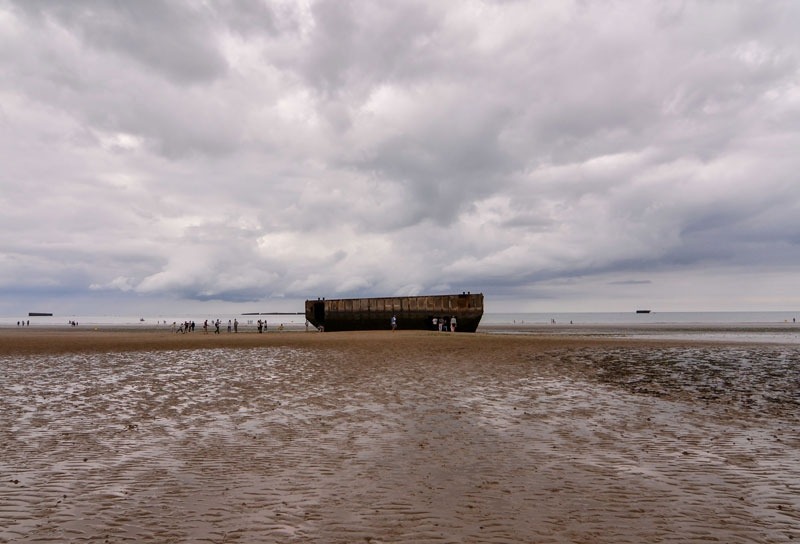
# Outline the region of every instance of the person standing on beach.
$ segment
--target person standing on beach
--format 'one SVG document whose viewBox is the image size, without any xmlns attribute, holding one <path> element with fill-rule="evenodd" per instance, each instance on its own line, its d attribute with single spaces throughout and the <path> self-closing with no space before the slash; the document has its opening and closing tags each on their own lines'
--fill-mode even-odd
<svg viewBox="0 0 800 544">
<path fill-rule="evenodd" d="M 234 329 L 234 333 L 238 333 L 238 319 L 234 319 L 234 325 L 233 323 Z"/>
<path fill-rule="evenodd" d="M 230 333 L 232 329 L 231 320 L 229 319 L 227 327 L 227 332 Z"/>
<path fill-rule="evenodd" d="M 455 332 L 457 327 L 457 320 L 455 316 L 454 315 L 451 319 L 450 324 L 450 328 L 451 332 Z"/>
<path fill-rule="evenodd" d="M 397 319 L 395 315 L 393 315 L 391 319 L 391 330 L 394 331 L 397 329 Z"/>
</svg>

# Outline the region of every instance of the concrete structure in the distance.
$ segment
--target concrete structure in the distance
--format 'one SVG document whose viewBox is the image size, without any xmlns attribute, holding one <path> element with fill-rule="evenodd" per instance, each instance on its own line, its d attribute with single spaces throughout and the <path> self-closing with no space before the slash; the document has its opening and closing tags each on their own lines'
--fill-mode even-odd
<svg viewBox="0 0 800 544">
<path fill-rule="evenodd" d="M 483 294 L 461 293 L 463 294 L 397 297 L 305 300 L 305 318 L 317 328 L 327 331 L 390 330 L 392 317 L 396 317 L 398 329 L 439 330 L 438 324 L 442 319 L 449 327 L 450 319 L 455 318 L 457 323 L 456 332 L 475 332 L 483 314 Z"/>
</svg>

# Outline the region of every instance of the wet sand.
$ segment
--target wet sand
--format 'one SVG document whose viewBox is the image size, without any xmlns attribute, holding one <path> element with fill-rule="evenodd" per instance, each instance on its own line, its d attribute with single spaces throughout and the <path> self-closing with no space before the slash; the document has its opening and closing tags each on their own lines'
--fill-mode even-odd
<svg viewBox="0 0 800 544">
<path fill-rule="evenodd" d="M 582 336 L 447 334 L 403 331 L 358 333 L 178 334 L 155 330 L 4 329 L 0 339 L 0 542 L 568 542 L 591 543 L 690 542 L 800 542 L 800 353 L 798 346 L 652 341 Z"/>
</svg>

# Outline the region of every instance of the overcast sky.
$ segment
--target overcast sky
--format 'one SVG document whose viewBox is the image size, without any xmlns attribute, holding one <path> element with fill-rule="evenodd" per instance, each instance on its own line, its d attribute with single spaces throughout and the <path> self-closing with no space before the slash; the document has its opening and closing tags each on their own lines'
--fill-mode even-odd
<svg viewBox="0 0 800 544">
<path fill-rule="evenodd" d="M 800 1 L 514 1 L 210 0 L 204 1 L 0 0 L 0 316 L 47 310 L 63 314 L 168 314 L 180 311 L 301 311 L 304 298 L 484 292 L 487 311 L 800 310 Z"/>
</svg>

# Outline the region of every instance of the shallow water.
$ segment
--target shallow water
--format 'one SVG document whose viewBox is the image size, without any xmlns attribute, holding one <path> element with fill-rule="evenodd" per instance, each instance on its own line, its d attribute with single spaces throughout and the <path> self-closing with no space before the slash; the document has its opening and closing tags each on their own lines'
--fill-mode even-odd
<svg viewBox="0 0 800 544">
<path fill-rule="evenodd" d="M 0 541 L 321 542 L 700 542 L 787 542 L 800 539 L 800 468 L 798 428 L 798 349 L 791 346 L 753 346 L 569 349 L 479 361 L 465 353 L 364 360 L 347 351 L 275 348 L 0 358 Z"/>
<path fill-rule="evenodd" d="M 790 417 L 800 412 L 800 348 L 786 345 L 700 345 L 662 348 L 643 348 L 585 349 L 573 351 L 563 356 L 579 364 L 593 367 L 600 382 L 618 385 L 632 392 L 699 402 L 706 406 L 711 402 L 749 413 L 754 416 L 779 415 Z"/>
</svg>

